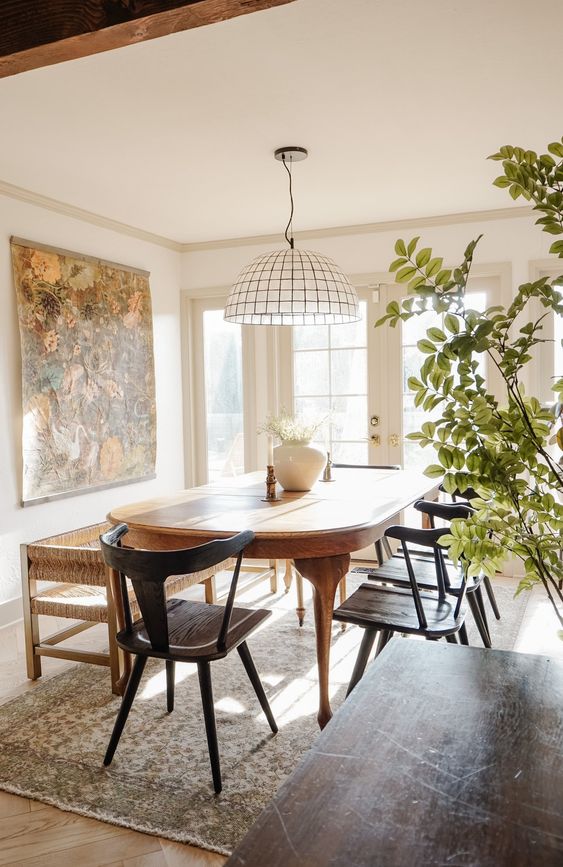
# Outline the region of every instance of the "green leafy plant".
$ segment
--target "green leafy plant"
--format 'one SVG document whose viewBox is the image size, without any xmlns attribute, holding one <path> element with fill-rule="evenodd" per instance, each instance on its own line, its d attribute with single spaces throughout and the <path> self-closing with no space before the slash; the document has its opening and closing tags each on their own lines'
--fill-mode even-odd
<svg viewBox="0 0 563 867">
<path fill-rule="evenodd" d="M 265 432 L 277 438 L 284 443 L 297 443 L 304 444 L 310 442 L 325 422 L 327 418 L 323 418 L 316 421 L 306 421 L 289 413 L 284 409 L 277 415 L 269 415 L 265 423 L 258 428 L 258 433 Z"/>
<path fill-rule="evenodd" d="M 563 297 L 557 286 L 563 278 L 544 278 L 519 286 L 510 307 L 492 306 L 481 312 L 467 308 L 465 294 L 478 238 L 467 246 L 460 266 L 448 269 L 430 247 L 420 247 L 418 236 L 408 243 L 399 239 L 394 247 L 397 257 L 390 266 L 398 283 L 407 285 L 409 295 L 401 302 L 393 301 L 377 324 L 389 323 L 392 327 L 433 307 L 441 325 L 427 329 L 427 337 L 418 342 L 418 349 L 426 355 L 418 377 L 409 378 L 409 387 L 415 394 L 415 403 L 434 416 L 408 437 L 436 451 L 436 461 L 425 470 L 429 477 L 442 478 L 446 492 L 474 488 L 480 497 L 471 501 L 476 511 L 468 520 L 453 520 L 450 531 L 443 538 L 453 559 L 467 562 L 470 577 L 481 570 L 492 577 L 509 555 L 516 555 L 524 565 L 524 575 L 517 592 L 541 582 L 563 626 L 563 566 L 561 559 L 563 520 L 563 468 L 547 446 L 555 412 L 524 392 L 521 374 L 540 344 L 547 342 L 541 332 L 547 315 L 563 316 Z M 535 222 L 551 235 L 563 235 L 563 140 L 549 144 L 547 154 L 505 145 L 489 159 L 502 162 L 503 173 L 493 183 L 508 190 L 514 200 L 521 196 L 535 203 L 534 208 L 542 214 Z M 504 394 L 496 396 L 489 391 L 479 369 L 482 356 L 499 372 Z M 563 378 L 554 378 L 552 389 L 561 401 L 563 393 Z M 563 239 L 552 244 L 549 252 L 563 259 Z"/>
</svg>

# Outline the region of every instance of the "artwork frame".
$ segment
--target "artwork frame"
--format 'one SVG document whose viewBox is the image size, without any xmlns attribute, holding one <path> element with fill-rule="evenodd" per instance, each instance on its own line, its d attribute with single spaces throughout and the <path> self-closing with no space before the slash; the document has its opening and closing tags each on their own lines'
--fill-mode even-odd
<svg viewBox="0 0 563 867">
<path fill-rule="evenodd" d="M 22 354 L 22 444 L 23 470 L 21 506 L 26 506 L 156 478 L 156 397 L 152 305 L 148 271 L 92 256 L 13 236 L 10 240 Z"/>
</svg>

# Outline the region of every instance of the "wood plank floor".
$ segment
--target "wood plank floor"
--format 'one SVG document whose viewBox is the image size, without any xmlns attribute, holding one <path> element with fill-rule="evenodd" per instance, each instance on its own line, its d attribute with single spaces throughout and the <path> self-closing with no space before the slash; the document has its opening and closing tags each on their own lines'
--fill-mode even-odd
<svg viewBox="0 0 563 867">
<path fill-rule="evenodd" d="M 51 807 L 38 802 L 0 792 L 0 865 L 20 865 L 24 867 L 158 867 L 216 867 L 225 863 L 224 857 L 194 847 L 131 831 Z M 531 595 L 515 647 L 517 651 L 560 655 L 563 651 L 563 644 L 556 636 L 555 620 L 541 590 L 537 587 Z M 0 629 L 0 703 L 36 686 L 26 679 L 22 623 L 17 623 Z M 73 638 L 73 644 L 92 649 L 101 649 L 105 644 L 104 627 L 98 626 Z M 62 660 L 43 659 L 43 679 L 54 676 L 72 664 Z M 68 621 L 52 621 L 45 626 L 46 632 L 68 625 Z"/>
</svg>

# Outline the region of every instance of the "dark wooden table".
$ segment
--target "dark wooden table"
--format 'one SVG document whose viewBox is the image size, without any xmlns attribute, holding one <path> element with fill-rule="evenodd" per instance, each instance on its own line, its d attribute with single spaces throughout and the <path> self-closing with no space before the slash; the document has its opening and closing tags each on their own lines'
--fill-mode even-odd
<svg viewBox="0 0 563 867">
<path fill-rule="evenodd" d="M 563 663 L 552 658 L 403 639 L 393 639 L 337 713 L 227 862 L 232 867 L 318 867 L 335 864 L 344 867 L 417 867 L 421 865 L 497 867 L 562 866 L 563 854 Z"/>
</svg>

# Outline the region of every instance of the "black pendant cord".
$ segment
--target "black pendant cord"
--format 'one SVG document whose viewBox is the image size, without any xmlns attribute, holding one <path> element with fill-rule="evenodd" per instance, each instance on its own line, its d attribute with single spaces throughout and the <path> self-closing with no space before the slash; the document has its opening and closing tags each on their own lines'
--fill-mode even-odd
<svg viewBox="0 0 563 867">
<path fill-rule="evenodd" d="M 292 176 L 291 167 L 288 168 L 285 158 L 283 158 L 282 162 L 288 173 L 289 179 L 289 191 L 291 207 L 289 219 L 284 234 L 285 238 L 291 249 L 294 249 L 294 244 L 292 223 L 294 211 L 294 203 L 292 191 Z M 291 237 L 289 237 L 288 232 L 291 227 Z"/>
</svg>

